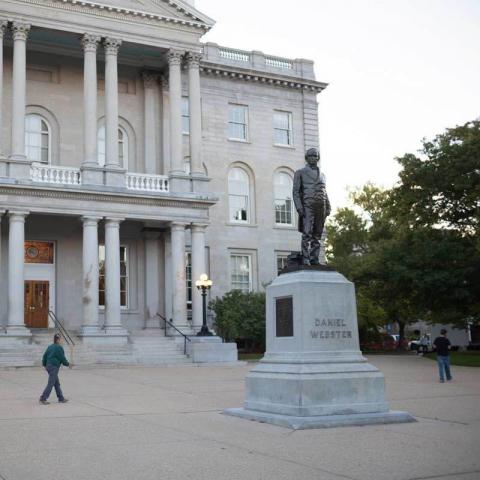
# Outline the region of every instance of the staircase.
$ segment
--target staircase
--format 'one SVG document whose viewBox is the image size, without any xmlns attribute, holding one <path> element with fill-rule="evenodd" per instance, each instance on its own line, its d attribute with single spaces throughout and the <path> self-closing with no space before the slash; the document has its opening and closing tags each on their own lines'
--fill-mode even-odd
<svg viewBox="0 0 480 480">
<path fill-rule="evenodd" d="M 71 334 L 76 346 L 72 348 L 68 345 L 64 345 L 66 356 L 74 365 L 93 365 L 97 364 L 106 365 L 174 365 L 191 363 L 190 359 L 183 352 L 183 344 L 177 343 L 174 337 L 165 337 L 162 330 L 154 330 L 150 331 L 131 332 L 128 343 L 124 345 L 83 345 L 81 338 Z M 0 341 L 0 367 L 11 367 L 40 366 L 43 354 L 48 345 L 52 343 L 54 330 L 33 331 L 31 343 L 24 345 L 3 345 Z"/>
</svg>

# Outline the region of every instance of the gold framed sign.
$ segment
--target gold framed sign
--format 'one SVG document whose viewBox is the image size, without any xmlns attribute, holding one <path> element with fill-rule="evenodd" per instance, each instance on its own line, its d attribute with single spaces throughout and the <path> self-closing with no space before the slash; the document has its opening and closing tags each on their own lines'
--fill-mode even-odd
<svg viewBox="0 0 480 480">
<path fill-rule="evenodd" d="M 24 246 L 24 259 L 25 263 L 54 264 L 54 246 L 53 242 L 35 241 L 25 241 Z"/>
</svg>

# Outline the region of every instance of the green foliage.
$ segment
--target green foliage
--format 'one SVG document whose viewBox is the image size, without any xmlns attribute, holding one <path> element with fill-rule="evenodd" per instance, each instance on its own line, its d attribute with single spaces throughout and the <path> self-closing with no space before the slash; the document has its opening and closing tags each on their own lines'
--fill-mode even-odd
<svg viewBox="0 0 480 480">
<path fill-rule="evenodd" d="M 265 345 L 265 293 L 261 292 L 255 292 L 245 293 L 238 290 L 233 290 L 228 292 L 221 298 L 217 297 L 210 302 L 210 308 L 215 312 L 215 328 L 218 334 L 227 341 L 238 340 L 244 340 L 250 345 L 261 347 Z"/>
<path fill-rule="evenodd" d="M 480 243 L 479 237 L 480 181 L 480 122 L 476 121 L 447 131 L 430 142 L 424 140 L 422 159 L 409 153 L 398 160 L 402 166 L 399 185 L 389 190 L 383 190 L 371 184 L 351 193 L 354 209 L 340 208 L 328 224 L 328 262 L 356 284 L 359 323 L 362 331 L 375 334 L 376 326 L 393 321 L 399 322 L 401 337 L 405 325 L 421 318 L 429 321 L 463 325 L 467 317 L 471 322 L 480 320 Z"/>
</svg>

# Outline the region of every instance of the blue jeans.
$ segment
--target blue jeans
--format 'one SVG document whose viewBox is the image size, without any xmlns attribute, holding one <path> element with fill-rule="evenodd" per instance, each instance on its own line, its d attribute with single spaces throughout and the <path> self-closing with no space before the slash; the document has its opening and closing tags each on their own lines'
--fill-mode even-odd
<svg viewBox="0 0 480 480">
<path fill-rule="evenodd" d="M 59 380 L 58 375 L 60 367 L 57 367 L 52 365 L 48 365 L 45 367 L 47 371 L 49 376 L 47 385 L 45 389 L 40 398 L 41 401 L 46 401 L 50 395 L 52 388 L 54 388 L 59 401 L 65 400 L 61 389 Z"/>
<path fill-rule="evenodd" d="M 445 381 L 445 378 L 444 373 L 445 371 L 446 378 L 447 380 L 451 380 L 452 378 L 450 370 L 450 360 L 449 356 L 445 356 L 437 355 L 437 360 L 439 371 L 440 381 Z"/>
</svg>

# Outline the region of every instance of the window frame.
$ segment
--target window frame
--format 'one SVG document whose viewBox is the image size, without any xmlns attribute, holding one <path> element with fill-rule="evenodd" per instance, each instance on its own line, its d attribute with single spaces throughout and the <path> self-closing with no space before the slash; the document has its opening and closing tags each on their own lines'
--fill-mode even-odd
<svg viewBox="0 0 480 480">
<path fill-rule="evenodd" d="M 121 250 L 123 248 L 125 252 L 125 275 L 121 275 L 121 268 L 120 271 L 120 280 L 123 276 L 126 279 L 125 284 L 125 297 L 126 305 L 120 305 L 121 310 L 125 311 L 130 309 L 130 254 L 128 245 L 120 244 L 120 264 L 122 263 L 122 259 Z M 105 289 L 101 290 L 100 287 L 100 278 L 103 276 L 105 279 L 105 273 L 101 274 L 101 270 L 100 263 L 101 259 L 100 250 L 102 246 L 105 251 L 105 243 L 99 243 L 98 248 L 99 272 L 99 309 L 103 311 L 105 310 L 105 304 L 101 305 L 100 302 L 100 292 L 103 291 L 105 296 Z M 121 283 L 120 281 L 120 297 L 122 292 Z M 121 303 L 121 296 L 120 301 Z"/>
<path fill-rule="evenodd" d="M 239 225 L 250 225 L 252 222 L 252 203 L 251 199 L 252 195 L 251 178 L 247 170 L 238 165 L 234 165 L 229 168 L 227 179 L 228 208 L 228 223 Z M 248 195 L 242 195 L 231 193 L 230 182 L 230 175 L 235 168 L 242 172 L 245 176 L 247 181 L 247 189 Z M 246 204 L 245 208 L 246 214 L 246 220 L 239 220 L 232 218 L 232 207 L 231 198 L 233 197 L 242 198 L 246 198 Z"/>
<path fill-rule="evenodd" d="M 24 129 L 25 155 L 28 160 L 45 165 L 52 165 L 52 128 L 49 121 L 42 115 L 38 113 L 32 112 L 25 114 L 24 123 Z M 27 119 L 30 117 L 36 117 L 46 124 L 47 129 L 46 133 L 48 142 L 47 151 L 47 161 L 39 160 L 34 159 L 29 157 L 28 152 L 28 145 L 27 138 L 29 134 L 40 134 L 40 140 L 45 133 L 42 129 L 38 132 L 32 132 L 27 129 Z M 42 153 L 42 142 L 40 141 L 40 147 L 30 146 L 30 148 L 40 148 L 40 153 Z"/>
<path fill-rule="evenodd" d="M 182 96 L 181 105 L 181 123 L 182 135 L 190 135 L 190 106 L 189 97 L 187 96 Z M 184 121 L 186 121 L 188 125 L 188 129 L 187 131 L 184 127 Z M 186 106 L 186 109 L 183 108 Z"/>
<path fill-rule="evenodd" d="M 281 251 L 275 251 L 275 258 L 276 272 L 276 276 L 278 276 L 281 269 L 279 271 L 279 259 L 281 259 L 281 258 L 285 260 L 285 264 L 283 268 L 282 269 L 285 267 L 288 261 L 288 256 L 289 256 L 291 252 Z"/>
<path fill-rule="evenodd" d="M 227 137 L 229 141 L 248 143 L 249 141 L 249 106 L 244 104 L 230 102 L 228 105 L 229 109 L 228 110 L 228 128 Z M 240 107 L 244 109 L 244 123 L 237 122 L 231 120 L 231 116 L 232 108 L 236 107 Z M 244 125 L 244 138 L 240 137 L 236 137 L 231 135 L 231 125 Z"/>
<path fill-rule="evenodd" d="M 290 198 L 280 198 L 277 194 L 278 189 L 280 184 L 276 182 L 277 176 L 281 175 L 285 175 L 289 178 L 292 190 L 293 190 L 293 177 L 289 171 L 283 170 L 278 170 L 274 172 L 273 183 L 274 203 L 273 201 L 274 213 L 274 221 L 275 227 L 282 228 L 291 228 L 295 227 L 295 213 L 293 199 L 293 194 L 292 192 Z M 278 222 L 277 219 L 277 203 L 282 201 L 286 203 L 289 199 L 290 203 L 290 215 L 291 221 L 290 223 Z M 285 215 L 288 215 L 288 210 L 285 210 Z M 282 212 L 279 213 L 282 214 Z"/>
<path fill-rule="evenodd" d="M 292 148 L 294 147 L 293 126 L 293 114 L 291 111 L 281 110 L 275 109 L 273 115 L 273 142 L 274 146 Z M 288 129 L 277 127 L 275 121 L 275 114 L 286 114 L 288 119 Z M 281 143 L 277 142 L 276 133 L 278 131 L 287 132 L 287 136 L 290 143 Z"/>
<path fill-rule="evenodd" d="M 117 136 L 117 145 L 122 144 L 123 156 L 118 155 L 120 165 L 123 169 L 128 170 L 129 160 L 130 147 L 129 143 L 130 139 L 127 130 L 122 126 L 118 124 L 118 132 L 122 134 L 122 138 L 120 141 L 120 135 Z M 106 161 L 106 127 L 105 122 L 99 125 L 97 132 L 97 162 L 100 167 L 105 167 Z M 101 154 L 99 146 L 100 142 L 99 134 L 102 129 L 104 133 L 103 138 L 104 148 L 104 152 Z M 100 154 L 103 155 L 103 164 L 100 160 Z"/>
<path fill-rule="evenodd" d="M 229 282 L 231 290 L 239 290 L 245 293 L 249 293 L 254 291 L 253 286 L 253 254 L 239 251 L 230 251 L 229 260 Z M 248 289 L 247 291 L 241 288 L 234 287 L 233 274 L 234 276 L 233 261 L 234 257 L 243 257 L 248 259 Z M 236 274 L 237 276 L 240 274 Z M 238 281 L 235 283 L 239 283 Z"/>
</svg>

